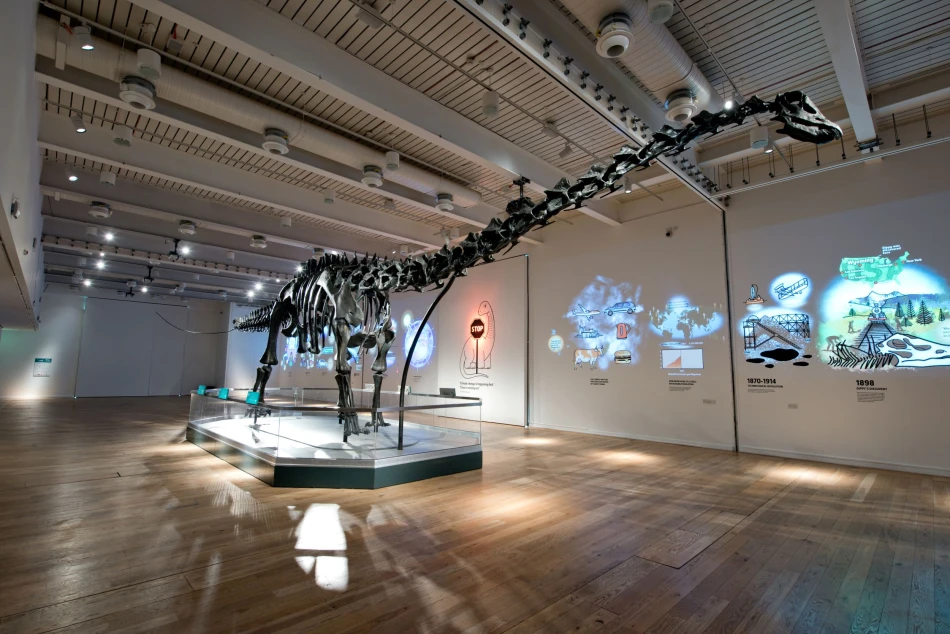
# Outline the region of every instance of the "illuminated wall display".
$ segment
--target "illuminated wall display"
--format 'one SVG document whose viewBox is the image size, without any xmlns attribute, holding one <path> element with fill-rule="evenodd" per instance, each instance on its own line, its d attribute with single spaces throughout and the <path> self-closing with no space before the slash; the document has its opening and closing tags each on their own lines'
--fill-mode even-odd
<svg viewBox="0 0 950 634">
<path fill-rule="evenodd" d="M 641 333 L 637 326 L 637 315 L 643 312 L 643 306 L 639 304 L 640 289 L 627 282 L 618 282 L 603 276 L 598 276 L 573 299 L 571 308 L 562 316 L 572 324 L 572 333 L 564 339 L 553 330 L 547 348 L 559 355 L 563 349 L 569 352 L 575 369 L 606 370 L 613 365 L 633 365 L 639 360 L 638 347 L 641 340 Z"/>
<path fill-rule="evenodd" d="M 488 377 L 484 370 L 490 370 L 492 365 L 492 354 L 496 337 L 495 315 L 491 305 L 488 301 L 481 301 L 466 326 L 468 336 L 463 347 L 460 359 L 460 371 L 463 378 Z"/>
<path fill-rule="evenodd" d="M 761 297 L 758 284 L 750 284 L 750 296 L 743 302 L 748 313 L 738 321 L 737 326 L 743 345 L 746 361 L 753 364 L 760 364 L 766 368 L 773 368 L 778 364 L 788 364 L 795 367 L 808 367 L 814 355 L 811 349 L 812 332 L 812 322 L 810 314 L 797 310 L 807 304 L 812 288 L 810 277 L 798 272 L 787 272 L 776 277 L 769 285 L 768 298 Z"/>
<path fill-rule="evenodd" d="M 876 370 L 892 368 L 924 368 L 950 365 L 950 330 L 945 319 L 950 308 L 950 298 L 945 280 L 899 245 L 883 246 L 879 255 L 842 258 L 837 277 L 830 284 L 821 299 L 820 358 L 832 367 L 859 370 Z"/>
</svg>

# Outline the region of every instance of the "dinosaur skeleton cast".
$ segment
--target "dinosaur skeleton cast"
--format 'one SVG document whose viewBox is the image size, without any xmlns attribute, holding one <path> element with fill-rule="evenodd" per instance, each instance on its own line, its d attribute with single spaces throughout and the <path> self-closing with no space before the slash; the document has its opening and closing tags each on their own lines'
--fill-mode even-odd
<svg viewBox="0 0 950 634">
<path fill-rule="evenodd" d="M 433 254 L 399 260 L 372 257 L 354 258 L 329 254 L 305 263 L 301 272 L 281 290 L 276 301 L 234 322 L 236 330 L 269 332 L 254 389 L 264 401 L 264 391 L 274 365 L 278 363 L 277 349 L 278 333 L 297 338 L 298 353 L 319 352 L 331 332 L 335 345 L 335 367 L 340 421 L 344 426 L 344 443 L 349 436 L 388 424 L 377 411 L 362 431 L 356 413 L 345 413 L 355 406 L 350 384 L 350 348 L 358 348 L 359 352 L 375 349 L 373 409 L 379 407 L 381 385 L 388 351 L 395 336 L 391 322 L 390 293 L 441 289 L 472 266 L 493 261 L 496 254 L 517 244 L 528 231 L 548 225 L 563 210 L 580 207 L 583 202 L 605 190 L 614 191 L 622 186 L 623 175 L 635 169 L 645 169 L 660 156 L 674 156 L 684 151 L 693 141 L 717 134 L 723 127 L 740 125 L 749 117 L 765 113 L 783 125 L 777 132 L 799 141 L 820 144 L 842 138 L 841 128 L 823 116 L 807 96 L 799 90 L 777 95 L 774 101 L 764 101 L 755 96 L 737 107 L 715 113 L 701 112 L 682 130 L 665 126 L 642 148 L 623 146 L 607 166 L 595 164 L 573 184 L 563 178 L 537 203 L 523 195 L 524 178 L 515 182 L 522 185 L 522 195 L 508 204 L 506 220 L 493 219 L 480 233 L 471 233 L 452 248 L 446 246 Z"/>
</svg>

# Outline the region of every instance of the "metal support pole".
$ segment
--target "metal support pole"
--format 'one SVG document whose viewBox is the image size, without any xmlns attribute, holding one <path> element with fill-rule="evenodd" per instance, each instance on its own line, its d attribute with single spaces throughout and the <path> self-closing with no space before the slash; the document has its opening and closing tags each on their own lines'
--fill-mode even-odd
<svg viewBox="0 0 950 634">
<path fill-rule="evenodd" d="M 448 280 L 442 290 L 430 306 L 423 318 L 414 337 L 406 356 L 406 362 L 402 373 L 399 403 L 398 449 L 403 450 L 404 426 L 404 414 L 406 387 L 407 378 L 416 345 L 423 330 L 435 308 L 446 293 L 451 288 L 457 276 L 453 274 Z"/>
</svg>

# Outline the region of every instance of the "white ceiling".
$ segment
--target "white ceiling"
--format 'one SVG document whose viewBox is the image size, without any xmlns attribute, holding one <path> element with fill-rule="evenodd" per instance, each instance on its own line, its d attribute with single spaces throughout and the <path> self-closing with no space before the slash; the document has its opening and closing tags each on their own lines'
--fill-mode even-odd
<svg viewBox="0 0 950 634">
<path fill-rule="evenodd" d="M 286 29 L 304 29 L 415 91 L 423 103 L 438 103 L 490 133 L 487 137 L 513 144 L 556 172 L 578 175 L 631 138 L 516 47 L 480 22 L 464 0 L 400 0 L 382 13 L 392 25 L 373 30 L 357 19 L 353 0 L 234 0 L 239 4 L 255 2 L 285 21 Z M 396 217 L 438 245 L 440 229 L 477 230 L 479 225 L 441 214 L 432 208 L 400 200 L 390 205 L 385 195 L 248 148 L 223 142 L 183 121 L 173 122 L 42 82 L 39 108 L 58 117 L 81 111 L 92 128 L 110 130 L 119 123 L 133 127 L 135 155 L 146 156 L 159 146 L 228 167 L 237 193 L 249 173 L 320 196 L 323 189 L 334 189 L 339 200 L 352 205 L 353 217 L 342 222 L 289 211 L 279 204 L 221 192 L 186 179 L 162 178 L 135 168 L 134 162 L 121 165 L 81 157 L 82 137 L 74 140 L 75 152 L 42 149 L 45 185 L 51 185 L 59 170 L 72 165 L 86 176 L 71 191 L 93 195 L 98 171 L 113 171 L 121 183 L 130 184 L 136 205 L 153 198 L 156 213 L 123 220 L 125 211 L 116 211 L 113 224 L 159 239 L 176 236 L 176 216 L 199 218 L 199 238 L 211 249 L 236 249 L 253 227 L 273 227 L 272 236 L 280 238 L 280 217 L 290 216 L 293 228 L 282 237 L 289 242 L 296 233 L 300 242 L 273 247 L 267 255 L 286 259 L 282 272 L 293 271 L 293 262 L 307 257 L 309 245 L 385 254 L 398 250 L 401 241 L 360 223 L 363 213 Z M 40 13 L 59 20 L 58 7 L 78 15 L 92 26 L 95 36 L 129 48 L 143 44 L 165 51 L 173 38 L 185 44 L 177 58 L 165 56 L 162 63 L 346 137 L 375 150 L 397 149 L 402 161 L 481 194 L 484 218 L 500 213 L 516 194 L 508 167 L 478 161 L 437 138 L 418 134 L 377 108 L 376 115 L 275 68 L 275 60 L 253 59 L 198 32 L 176 24 L 162 2 L 148 1 L 156 13 L 126 0 L 43 0 Z M 841 107 L 841 93 L 813 0 L 682 0 L 667 27 L 717 90 L 730 94 L 726 73 L 746 95 L 772 96 L 775 92 L 802 88 L 822 109 Z M 851 0 L 855 29 L 871 95 L 940 71 L 950 66 L 950 4 L 944 0 Z M 491 84 L 506 100 L 498 117 L 488 120 L 481 113 L 482 82 L 490 80 L 485 68 L 491 67 Z M 570 2 L 551 0 L 571 26 L 593 43 L 594 34 L 569 11 Z M 77 222 L 88 221 L 80 203 L 46 205 Z M 680 181 L 661 170 L 650 190 L 658 194 L 681 186 Z M 744 132 L 741 128 L 706 142 L 699 149 L 721 147 Z M 649 193 L 641 190 L 612 198 L 612 205 L 632 205 Z M 556 121 L 560 137 L 543 135 L 540 121 Z M 66 231 L 52 220 L 45 231 L 55 238 Z M 558 156 L 567 140 L 575 149 L 569 157 Z M 631 68 L 621 67 L 628 78 L 643 90 Z M 373 105 L 386 109 L 387 95 L 381 92 Z M 687 15 L 712 49 L 710 53 L 687 19 Z M 254 259 L 237 253 L 247 267 Z M 664 96 L 650 95 L 657 104 Z"/>
</svg>

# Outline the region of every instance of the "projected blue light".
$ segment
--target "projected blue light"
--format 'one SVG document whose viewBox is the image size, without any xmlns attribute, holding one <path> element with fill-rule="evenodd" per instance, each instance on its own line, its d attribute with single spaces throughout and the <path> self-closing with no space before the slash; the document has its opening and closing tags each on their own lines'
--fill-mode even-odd
<svg viewBox="0 0 950 634">
<path fill-rule="evenodd" d="M 435 339 L 433 330 L 428 322 L 423 328 L 410 362 L 411 367 L 419 369 L 428 365 L 433 357 L 435 349 Z M 404 350 L 406 355 L 418 330 L 422 320 L 414 320 L 406 328 L 404 340 Z"/>
</svg>

